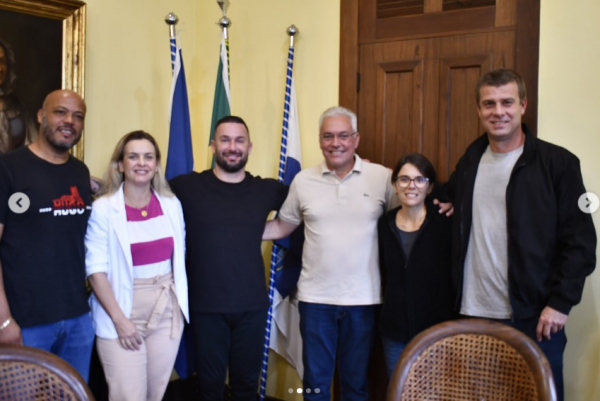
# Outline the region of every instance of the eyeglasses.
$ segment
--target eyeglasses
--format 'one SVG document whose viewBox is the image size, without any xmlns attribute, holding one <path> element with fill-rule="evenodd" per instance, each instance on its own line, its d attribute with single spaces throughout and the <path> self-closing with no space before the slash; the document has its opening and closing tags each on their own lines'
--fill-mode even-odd
<svg viewBox="0 0 600 401">
<path fill-rule="evenodd" d="M 351 133 L 344 132 L 336 135 L 328 133 L 321 134 L 319 135 L 320 139 L 324 142 L 332 142 L 336 137 L 339 141 L 343 142 L 346 142 L 350 140 L 350 138 L 356 137 L 357 132 Z"/>
<path fill-rule="evenodd" d="M 412 181 L 413 182 L 414 182 L 415 187 L 420 188 L 424 188 L 427 184 L 429 182 L 429 178 L 421 176 L 417 176 L 417 177 L 411 179 L 410 177 L 406 176 L 400 176 L 396 177 L 395 182 L 401 187 L 408 187 Z"/>
</svg>

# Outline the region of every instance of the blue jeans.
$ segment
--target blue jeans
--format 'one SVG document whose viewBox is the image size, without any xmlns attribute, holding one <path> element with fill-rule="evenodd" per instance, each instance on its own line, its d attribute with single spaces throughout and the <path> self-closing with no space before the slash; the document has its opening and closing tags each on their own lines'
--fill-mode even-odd
<svg viewBox="0 0 600 401">
<path fill-rule="evenodd" d="M 536 338 L 536 328 L 540 317 L 535 318 L 512 320 L 500 320 L 500 322 L 510 326 L 524 333 L 534 341 L 543 352 L 548 360 L 554 377 L 558 401 L 564 401 L 563 365 L 563 355 L 567 341 L 566 335 L 564 329 L 552 334 L 550 341 L 544 338 L 539 343 Z"/>
<path fill-rule="evenodd" d="M 92 349 L 95 335 L 89 312 L 83 315 L 49 324 L 21 328 L 22 332 L 22 337 L 24 345 L 44 350 L 55 354 L 67 362 L 88 382 Z"/>
<path fill-rule="evenodd" d="M 342 401 L 364 401 L 368 399 L 367 375 L 370 355 L 374 339 L 374 333 L 375 319 L 378 312 L 378 305 L 356 306 L 341 306 L 300 302 L 299 305 L 301 334 L 303 339 L 304 387 L 304 399 L 310 401 L 327 401 L 331 399 L 330 389 L 335 367 L 336 353 L 339 359 L 338 364 Z"/>
<path fill-rule="evenodd" d="M 382 344 L 383 346 L 386 364 L 388 371 L 388 378 L 391 378 L 396 365 L 401 355 L 407 344 L 406 342 L 396 341 L 382 335 Z"/>
</svg>

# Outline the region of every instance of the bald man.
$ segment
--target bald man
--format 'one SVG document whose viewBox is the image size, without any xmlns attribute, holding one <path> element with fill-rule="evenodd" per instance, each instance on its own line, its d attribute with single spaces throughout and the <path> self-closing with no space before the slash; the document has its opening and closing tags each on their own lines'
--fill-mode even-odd
<svg viewBox="0 0 600 401">
<path fill-rule="evenodd" d="M 37 139 L 31 144 L 0 156 L 0 343 L 24 344 L 54 353 L 70 363 L 87 381 L 94 334 L 89 314 L 85 285 L 84 238 L 92 203 L 89 171 L 83 163 L 69 154 L 69 150 L 81 139 L 87 106 L 77 93 L 65 89 L 49 93 L 37 115 L 40 127 Z"/>
</svg>

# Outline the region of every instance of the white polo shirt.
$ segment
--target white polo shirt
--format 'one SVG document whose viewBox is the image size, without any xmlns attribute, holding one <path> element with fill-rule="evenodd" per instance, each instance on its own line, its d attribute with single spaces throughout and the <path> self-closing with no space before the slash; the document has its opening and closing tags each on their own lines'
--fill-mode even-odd
<svg viewBox="0 0 600 401">
<path fill-rule="evenodd" d="M 279 217 L 286 222 L 296 224 L 305 223 L 305 240 L 303 252 L 303 265 L 298 285 L 297 297 L 300 301 L 338 305 L 371 305 L 382 303 L 378 248 L 377 221 L 388 206 L 397 204 L 397 198 L 390 181 L 392 171 L 380 165 L 364 162 L 355 154 L 355 163 L 351 172 L 341 179 L 323 163 L 318 166 L 301 171 L 293 180 L 288 196 L 279 213 Z"/>
</svg>

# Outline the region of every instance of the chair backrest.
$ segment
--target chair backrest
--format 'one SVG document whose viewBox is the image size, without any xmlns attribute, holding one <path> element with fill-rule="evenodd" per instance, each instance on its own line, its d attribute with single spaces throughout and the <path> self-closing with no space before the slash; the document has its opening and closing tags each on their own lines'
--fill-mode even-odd
<svg viewBox="0 0 600 401">
<path fill-rule="evenodd" d="M 0 344 L 0 401 L 7 400 L 54 400 L 93 401 L 94 398 L 82 377 L 66 362 L 55 355 L 42 350 L 24 346 Z"/>
<path fill-rule="evenodd" d="M 531 339 L 521 332 L 504 324 L 483 319 L 463 319 L 441 323 L 417 335 L 406 347 L 396 367 L 388 389 L 387 401 L 438 400 L 450 401 L 481 400 L 510 401 L 535 400 L 552 401 L 556 400 L 555 386 L 550 366 L 542 351 Z"/>
</svg>

